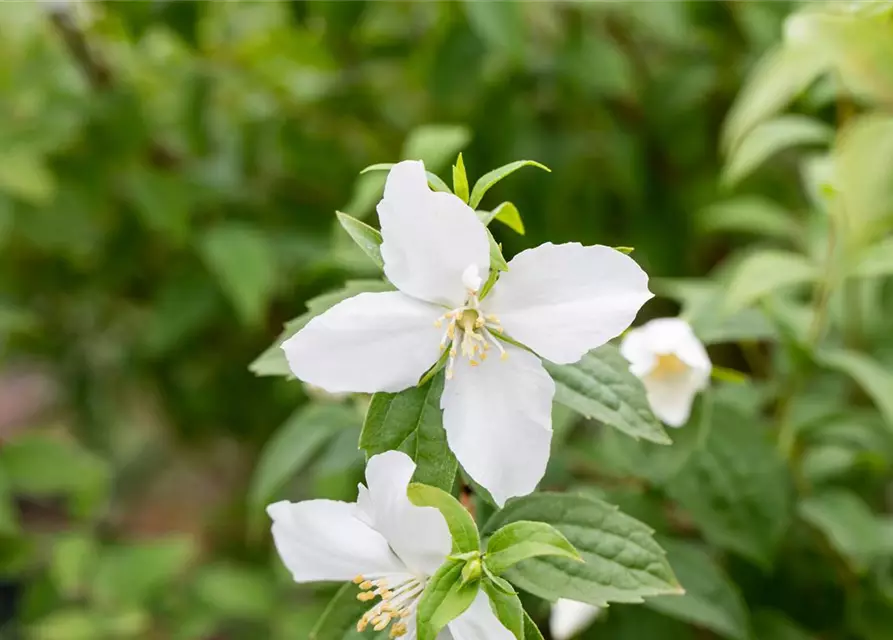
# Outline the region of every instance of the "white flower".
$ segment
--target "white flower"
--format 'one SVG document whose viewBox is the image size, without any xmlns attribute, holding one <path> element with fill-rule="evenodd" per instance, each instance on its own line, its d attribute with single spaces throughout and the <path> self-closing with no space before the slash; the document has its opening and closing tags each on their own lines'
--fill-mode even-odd
<svg viewBox="0 0 893 640">
<path fill-rule="evenodd" d="M 414 506 L 407 497 L 407 488 L 416 467 L 405 453 L 390 451 L 371 457 L 366 468 L 367 486 L 360 485 L 357 503 L 317 499 L 296 503 L 284 501 L 270 505 L 267 510 L 273 521 L 272 530 L 277 550 L 296 582 L 351 581 L 358 585 L 358 599 L 369 603 L 370 608 L 356 624 L 359 631 L 369 628 L 379 631 L 390 628 L 390 638 L 416 639 L 416 607 L 428 579 L 445 561 L 452 548 L 452 539 L 444 518 L 436 508 Z M 481 590 L 471 606 L 438 635 L 438 640 L 512 640 L 514 636 L 493 615 L 488 596 Z"/>
<path fill-rule="evenodd" d="M 573 362 L 627 329 L 650 294 L 645 272 L 628 256 L 607 247 L 548 243 L 518 254 L 483 301 L 479 291 L 490 270 L 488 233 L 473 210 L 455 195 L 430 191 L 422 162 L 406 160 L 391 168 L 382 200 L 377 207 L 383 239 L 381 247 L 385 275 L 399 291 L 361 294 L 342 302 L 315 318 L 282 346 L 297 378 L 333 392 L 396 392 L 415 385 L 446 348 L 449 352 L 445 388 L 440 401 L 449 445 L 469 475 L 489 491 L 500 506 L 510 497 L 531 493 L 545 473 L 551 439 L 551 405 L 555 385 L 534 353 L 499 341 L 493 332 L 503 332 L 549 361 L 561 364 Z"/>
<path fill-rule="evenodd" d="M 711 375 L 712 365 L 703 344 L 698 340 L 690 326 L 683 320 L 676 318 L 664 318 L 653 320 L 638 328 L 628 331 L 621 344 L 621 353 L 630 363 L 630 371 L 643 381 L 651 408 L 656 416 L 669 426 L 680 427 L 687 422 L 696 394 L 707 386 Z"/>
<path fill-rule="evenodd" d="M 598 618 L 602 611 L 601 608 L 582 602 L 562 598 L 557 600 L 552 606 L 550 616 L 550 627 L 551 635 L 554 640 L 568 640 L 583 631 Z"/>
</svg>

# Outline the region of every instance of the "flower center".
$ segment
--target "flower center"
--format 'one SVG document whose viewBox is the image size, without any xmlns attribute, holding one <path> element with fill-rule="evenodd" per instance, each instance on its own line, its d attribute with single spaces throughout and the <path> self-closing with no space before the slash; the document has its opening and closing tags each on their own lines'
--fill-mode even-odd
<svg viewBox="0 0 893 640">
<path fill-rule="evenodd" d="M 411 616 L 425 587 L 425 578 L 404 577 L 392 583 L 386 578 L 370 580 L 359 574 L 353 581 L 362 589 L 356 598 L 361 601 L 371 601 L 380 596 L 381 600 L 365 613 L 357 623 L 357 632 L 363 632 L 371 625 L 374 631 L 379 632 L 384 630 L 390 625 L 389 637 L 393 639 L 406 635 L 409 631 L 406 619 Z"/>
<path fill-rule="evenodd" d="M 674 354 L 657 354 L 657 362 L 650 375 L 660 379 L 664 379 L 672 377 L 685 372 L 689 367 L 680 359 Z"/>
<path fill-rule="evenodd" d="M 435 321 L 435 327 L 441 328 L 446 325 L 440 345 L 441 350 L 449 348 L 449 358 L 445 377 L 450 380 L 453 376 L 455 360 L 459 354 L 468 358 L 470 366 L 476 366 L 486 359 L 489 352 L 494 345 L 500 353 L 500 358 L 505 359 L 508 354 L 490 330 L 502 331 L 498 317 L 492 314 L 485 315 L 480 308 L 479 290 L 482 282 L 476 266 L 470 265 L 463 274 L 463 280 L 467 293 L 466 299 L 463 305 L 449 311 Z"/>
</svg>

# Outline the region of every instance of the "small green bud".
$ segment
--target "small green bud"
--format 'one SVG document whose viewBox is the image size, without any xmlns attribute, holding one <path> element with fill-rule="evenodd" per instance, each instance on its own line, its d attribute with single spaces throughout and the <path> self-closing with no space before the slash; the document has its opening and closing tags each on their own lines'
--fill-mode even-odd
<svg viewBox="0 0 893 640">
<path fill-rule="evenodd" d="M 463 585 L 480 579 L 482 572 L 482 563 L 478 556 L 467 561 L 462 570 L 462 583 Z"/>
</svg>

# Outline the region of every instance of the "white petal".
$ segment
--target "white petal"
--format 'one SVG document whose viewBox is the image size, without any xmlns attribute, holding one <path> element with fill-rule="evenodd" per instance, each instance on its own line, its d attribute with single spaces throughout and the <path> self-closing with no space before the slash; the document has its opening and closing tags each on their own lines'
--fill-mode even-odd
<svg viewBox="0 0 893 640">
<path fill-rule="evenodd" d="M 525 495 L 533 491 L 545 472 L 550 452 L 551 436 L 551 406 L 556 386 L 535 355 L 511 345 L 506 345 L 507 359 L 500 359 L 495 349 L 490 351 L 490 356 L 478 366 L 472 367 L 466 358 L 457 359 L 453 378 L 447 381 L 440 403 L 444 411 L 443 418 L 449 445 L 461 464 L 474 480 L 487 489 L 501 507 L 509 497 Z"/>
<path fill-rule="evenodd" d="M 550 629 L 553 640 L 568 640 L 584 630 L 602 613 L 600 608 L 589 604 L 567 599 L 558 599 L 552 606 L 550 618 Z"/>
<path fill-rule="evenodd" d="M 452 539 L 443 515 L 434 507 L 419 507 L 412 504 L 407 497 L 407 487 L 417 466 L 407 454 L 396 451 L 389 451 L 369 458 L 366 469 L 368 492 L 361 491 L 358 505 L 374 528 L 383 534 L 393 550 L 412 572 L 421 575 L 431 575 L 443 564 L 452 547 Z"/>
<path fill-rule="evenodd" d="M 627 333 L 621 346 L 621 353 L 633 364 L 644 361 L 659 354 L 672 354 L 691 367 L 709 372 L 712 367 L 708 354 L 689 324 L 680 318 L 657 318 Z"/>
<path fill-rule="evenodd" d="M 653 412 L 662 422 L 672 427 L 681 427 L 688 421 L 695 396 L 707 384 L 700 370 L 688 369 L 687 371 L 671 376 L 662 376 L 658 374 L 650 374 L 643 379 L 649 403 Z"/>
<path fill-rule="evenodd" d="M 620 334 L 631 324 L 642 305 L 653 296 L 647 288 L 648 276 L 630 257 L 603 245 L 585 246 L 575 243 L 556 245 L 547 243 L 520 253 L 509 262 L 509 270 L 501 275 L 491 294 L 484 302 L 487 312 L 497 315 L 507 334 L 532 349 L 545 359 L 561 364 L 577 361 L 586 353 Z"/>
<path fill-rule="evenodd" d="M 423 163 L 419 161 L 404 161 L 394 166 L 388 176 L 384 197 L 377 207 L 383 239 L 381 247 L 385 275 L 398 289 L 413 297 L 454 307 L 463 303 L 467 295 L 462 275 L 470 266 L 476 266 L 480 274 L 487 275 L 489 268 L 489 243 L 485 228 L 473 210 L 455 195 L 431 191 L 428 187 Z"/>
<path fill-rule="evenodd" d="M 363 293 L 342 302 L 315 318 L 282 345 L 292 371 L 299 379 L 332 393 L 349 392 L 373 393 L 380 391 L 396 392 L 415 385 L 423 374 L 439 358 L 441 333 L 433 324 L 443 311 L 432 305 L 411 298 L 399 292 Z"/>
<path fill-rule="evenodd" d="M 449 623 L 448 628 L 453 640 L 514 640 L 514 636 L 498 619 L 492 610 L 489 598 L 484 591 L 480 590 L 475 599 L 466 611 Z"/>
<path fill-rule="evenodd" d="M 273 521 L 272 531 L 276 547 L 285 565 L 291 572 L 296 582 L 336 581 L 352 580 L 357 575 L 377 576 L 406 573 L 406 567 L 391 550 L 385 537 L 357 518 L 355 504 L 329 500 L 311 500 L 298 503 L 283 501 L 268 506 L 267 511 Z"/>
</svg>

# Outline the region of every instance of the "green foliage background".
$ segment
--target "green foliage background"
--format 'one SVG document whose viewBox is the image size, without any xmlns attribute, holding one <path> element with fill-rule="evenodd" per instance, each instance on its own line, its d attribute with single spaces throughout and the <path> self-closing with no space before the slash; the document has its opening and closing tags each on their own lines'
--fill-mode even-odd
<svg viewBox="0 0 893 640">
<path fill-rule="evenodd" d="M 471 178 L 520 157 L 542 161 L 553 173 L 526 169 L 496 186 L 486 202 L 512 201 L 524 215 L 525 235 L 493 225 L 506 256 L 548 240 L 631 246 L 662 297 L 649 304 L 643 317 L 686 312 L 718 363 L 747 373 L 746 382 L 717 383 L 669 449 L 661 450 L 556 411 L 556 446 L 544 488 L 588 490 L 654 527 L 688 596 L 649 599 L 647 608 L 616 604 L 586 637 L 617 639 L 890 640 L 893 636 L 893 404 L 893 336 L 887 322 L 893 249 L 889 242 L 893 41 L 886 5 L 866 9 L 851 29 L 849 18 L 790 20 L 791 2 L 513 3 L 481 2 L 155 2 L 52 5 L 0 4 L 0 555 L 0 631 L 1 637 L 64 640 L 306 638 L 333 591 L 292 585 L 271 549 L 263 506 L 275 497 L 353 499 L 364 461 L 356 445 L 368 398 L 330 399 L 285 378 L 257 377 L 247 368 L 312 297 L 378 272 L 335 222 L 335 209 L 372 222 L 384 174 L 357 174 L 370 164 L 418 157 L 443 178 L 461 150 Z M 816 181 L 803 163 L 830 142 L 839 161 L 836 178 Z M 784 25 L 805 54 L 779 54 Z M 542 623 L 548 607 L 532 597 L 526 604 Z M 795 114 L 772 119 L 793 98 Z"/>
</svg>

